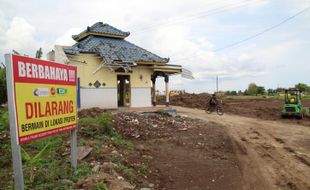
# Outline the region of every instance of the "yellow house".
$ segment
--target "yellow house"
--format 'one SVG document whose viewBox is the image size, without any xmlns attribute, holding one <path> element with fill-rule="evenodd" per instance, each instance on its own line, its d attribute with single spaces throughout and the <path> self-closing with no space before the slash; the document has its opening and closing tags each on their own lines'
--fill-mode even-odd
<svg viewBox="0 0 310 190">
<path fill-rule="evenodd" d="M 54 61 L 77 66 L 78 72 L 78 76 L 80 83 L 80 94 L 81 108 L 97 107 L 106 108 L 129 107 L 148 107 L 156 104 L 155 85 L 157 76 L 165 77 L 166 91 L 166 105 L 169 105 L 169 75 L 183 72 L 181 65 L 168 65 L 169 59 L 160 57 L 124 39 L 131 34 L 128 32 L 124 32 L 112 26 L 98 22 L 79 34 L 71 36 L 77 43 L 70 47 L 56 46 L 54 50 L 48 54 L 48 59 Z"/>
</svg>

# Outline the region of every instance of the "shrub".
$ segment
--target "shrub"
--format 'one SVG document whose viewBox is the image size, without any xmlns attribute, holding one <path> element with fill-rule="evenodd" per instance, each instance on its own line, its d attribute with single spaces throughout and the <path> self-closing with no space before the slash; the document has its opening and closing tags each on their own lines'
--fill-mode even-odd
<svg viewBox="0 0 310 190">
<path fill-rule="evenodd" d="M 7 102 L 7 94 L 6 79 L 6 75 L 5 68 L 1 68 L 0 66 L 0 105 Z"/>
<path fill-rule="evenodd" d="M 114 135 L 114 131 L 112 127 L 112 115 L 109 113 L 102 113 L 101 115 L 95 118 L 91 117 L 87 117 L 81 118 L 79 119 L 78 124 L 80 130 L 82 134 L 89 136 L 99 136 L 101 135 L 112 136 Z"/>
<path fill-rule="evenodd" d="M 3 110 L 1 111 L 0 109 L 0 133 L 4 131 L 8 128 L 9 124 L 9 117 L 8 112 L 7 110 Z"/>
<path fill-rule="evenodd" d="M 105 134 L 109 136 L 113 136 L 114 132 L 113 128 L 112 127 L 112 117 L 110 113 L 105 113 L 101 114 L 98 118 L 97 124 L 98 124 L 101 130 L 99 131 Z"/>
</svg>

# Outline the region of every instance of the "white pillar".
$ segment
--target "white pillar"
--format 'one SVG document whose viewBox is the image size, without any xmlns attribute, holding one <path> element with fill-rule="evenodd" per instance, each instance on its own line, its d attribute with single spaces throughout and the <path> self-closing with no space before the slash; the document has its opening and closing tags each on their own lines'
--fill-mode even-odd
<svg viewBox="0 0 310 190">
<path fill-rule="evenodd" d="M 170 106 L 170 103 L 169 100 L 170 102 L 169 97 L 170 93 L 169 92 L 169 77 L 167 74 L 165 77 L 165 84 L 166 98 L 166 103 L 165 104 L 166 106 Z"/>
</svg>

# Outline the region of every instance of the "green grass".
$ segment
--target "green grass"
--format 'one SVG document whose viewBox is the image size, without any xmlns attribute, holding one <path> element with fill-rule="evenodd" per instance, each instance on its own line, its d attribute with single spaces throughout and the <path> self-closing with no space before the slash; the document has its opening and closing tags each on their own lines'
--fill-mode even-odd
<svg viewBox="0 0 310 190">
<path fill-rule="evenodd" d="M 78 124 L 81 134 L 85 135 L 86 136 L 93 137 L 102 135 L 111 136 L 113 133 L 114 132 L 112 128 L 112 118 L 111 114 L 107 113 L 102 113 L 100 116 L 96 117 L 87 117 L 81 118 L 79 119 Z"/>
<path fill-rule="evenodd" d="M 116 166 L 117 171 L 123 175 L 131 184 L 134 184 L 137 179 L 137 173 L 134 169 L 129 167 L 124 164 L 123 163 L 121 159 L 121 158 L 116 155 L 111 155 L 110 158 L 111 162 L 115 164 Z"/>
<path fill-rule="evenodd" d="M 96 188 L 94 189 L 99 190 L 109 190 L 109 189 L 106 183 L 102 182 L 98 182 L 96 185 Z"/>
<path fill-rule="evenodd" d="M 6 129 L 7 128 L 9 127 L 9 119 L 8 112 L 6 108 L 1 108 L 0 113 L 0 132 L 4 132 Z"/>
<path fill-rule="evenodd" d="M 43 148 L 49 143 L 51 143 L 51 148 L 45 156 L 41 158 L 41 161 L 35 164 L 35 174 L 34 179 L 31 179 L 31 169 L 27 162 L 24 162 L 24 175 L 26 187 L 29 189 L 73 189 L 69 185 L 62 183 L 63 179 L 67 179 L 76 182 L 80 179 L 82 179 L 92 175 L 91 166 L 87 163 L 83 162 L 79 163 L 77 170 L 73 173 L 70 162 L 70 155 L 62 156 L 62 153 L 69 150 L 69 144 L 63 143 L 69 140 L 69 133 L 65 133 L 60 135 L 57 135 L 22 145 L 24 149 L 34 156 Z"/>
<path fill-rule="evenodd" d="M 310 95 L 305 95 L 301 98 L 304 99 L 310 100 L 308 99 L 310 99 Z"/>
<path fill-rule="evenodd" d="M 272 96 L 263 95 L 253 96 L 243 96 L 245 95 L 239 96 L 231 96 L 227 95 L 223 96 L 223 99 L 238 99 L 236 100 L 245 99 L 267 99 L 282 100 L 284 99 L 284 95 L 282 94 L 278 95 Z M 303 95 L 302 98 L 302 100 L 308 100 L 310 99 L 310 95 Z"/>
<path fill-rule="evenodd" d="M 84 160 L 78 163 L 78 167 L 75 172 L 72 170 L 70 162 L 70 145 L 68 142 L 70 139 L 70 133 L 63 133 L 22 145 L 22 147 L 28 155 L 28 159 L 24 159 L 23 164 L 24 177 L 26 189 L 42 190 L 45 189 L 68 190 L 74 188 L 68 184 L 63 181 L 68 180 L 75 182 L 93 175 L 96 175 L 92 170 L 90 163 Z M 112 120 L 112 115 L 108 113 L 104 113 L 97 117 L 86 117 L 80 118 L 78 122 L 79 128 L 78 136 L 79 138 L 78 145 L 87 145 L 89 141 L 94 142 L 92 155 L 95 160 L 106 160 L 102 145 L 107 144 L 113 145 L 116 149 L 120 148 L 121 151 L 127 152 L 133 150 L 133 144 L 125 139 L 113 129 Z M 0 187 L 6 189 L 13 189 L 13 184 L 12 173 L 10 140 L 9 137 L 2 138 L 5 134 L 9 134 L 8 117 L 7 109 L 0 109 L 0 167 Z M 133 183 L 136 179 L 136 171 L 124 164 L 116 157 L 110 159 L 118 164 L 117 169 L 129 182 Z M 34 157 L 47 146 L 48 143 L 50 147 L 40 158 L 39 161 L 31 165 L 29 159 Z M 103 182 L 101 182 L 94 185 L 93 189 L 104 190 L 109 190 L 108 185 Z M 144 171 L 145 169 L 140 170 Z"/>
<path fill-rule="evenodd" d="M 22 147 L 29 155 L 29 157 L 34 157 L 49 143 L 51 143 L 50 148 L 41 158 L 40 161 L 36 162 L 33 164 L 29 165 L 29 161 L 27 162 L 24 158 L 23 165 L 23 169 L 25 185 L 26 189 L 33 189 L 37 190 L 50 189 L 60 189 L 64 190 L 69 189 L 73 189 L 69 185 L 62 182 L 63 179 L 67 179 L 75 182 L 90 175 L 92 175 L 91 168 L 87 163 L 79 163 L 77 171 L 73 174 L 70 163 L 70 156 L 68 155 L 64 157 L 62 154 L 70 146 L 65 143 L 69 138 L 69 134 L 65 133 L 66 134 L 57 135 L 22 145 Z M 12 171 L 11 158 L 10 143 L 9 139 L 4 140 L 6 141 L 1 140 L 0 147 L 1 151 L 0 158 L 0 163 L 1 167 L 0 174 L 0 182 L 1 188 L 6 189 L 13 189 L 13 178 L 11 177 Z M 0 133 L 3 134 L 4 130 L 1 130 Z"/>
<path fill-rule="evenodd" d="M 112 142 L 114 146 L 121 146 L 125 145 L 126 146 L 128 150 L 133 150 L 134 147 L 132 143 L 122 138 L 122 136 L 116 133 L 114 133 L 111 138 Z"/>
<path fill-rule="evenodd" d="M 159 114 L 159 115 L 163 116 L 168 113 L 164 112 L 166 111 L 161 109 L 159 111 L 158 109 L 155 113 Z"/>
<path fill-rule="evenodd" d="M 132 168 L 127 167 L 126 165 L 120 164 L 116 166 L 118 167 L 117 168 L 124 176 L 131 184 L 134 184 L 137 178 L 136 177 L 136 171 Z"/>
<path fill-rule="evenodd" d="M 278 96 L 260 96 L 262 95 L 256 96 L 242 96 L 244 95 L 240 96 L 231 96 L 227 95 L 226 97 L 226 95 L 222 98 L 227 99 L 280 99 L 284 97 Z"/>
<path fill-rule="evenodd" d="M 82 135 L 85 135 L 100 141 L 101 143 L 111 141 L 114 146 L 121 147 L 127 147 L 128 151 L 133 149 L 133 144 L 126 140 L 122 138 L 122 136 L 115 132 L 112 127 L 112 117 L 110 113 L 104 113 L 99 116 L 94 118 L 92 117 L 88 117 L 80 118 L 79 121 L 79 128 L 81 132 Z"/>
<path fill-rule="evenodd" d="M 141 165 L 143 166 L 139 168 L 138 171 L 139 173 L 146 174 L 150 171 L 150 168 L 146 165 Z"/>
</svg>

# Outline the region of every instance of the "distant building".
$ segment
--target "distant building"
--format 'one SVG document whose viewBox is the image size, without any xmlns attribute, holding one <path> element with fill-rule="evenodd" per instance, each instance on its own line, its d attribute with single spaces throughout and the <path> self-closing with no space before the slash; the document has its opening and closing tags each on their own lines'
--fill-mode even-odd
<svg viewBox="0 0 310 190">
<path fill-rule="evenodd" d="M 103 24 L 102 22 L 98 22 L 79 34 L 71 36 L 77 43 L 70 47 L 56 46 L 54 50 L 48 54 L 48 59 L 54 61 L 77 66 L 78 72 L 78 77 L 80 81 L 80 96 L 82 108 L 97 107 L 106 108 L 129 107 L 146 107 L 156 104 L 155 86 L 156 78 L 160 76 L 165 78 L 166 88 L 166 100 L 169 105 L 169 75 L 183 72 L 181 65 L 168 65 L 169 59 L 158 56 L 125 40 L 131 34 L 128 32 L 124 32 L 107 24 Z"/>
</svg>

